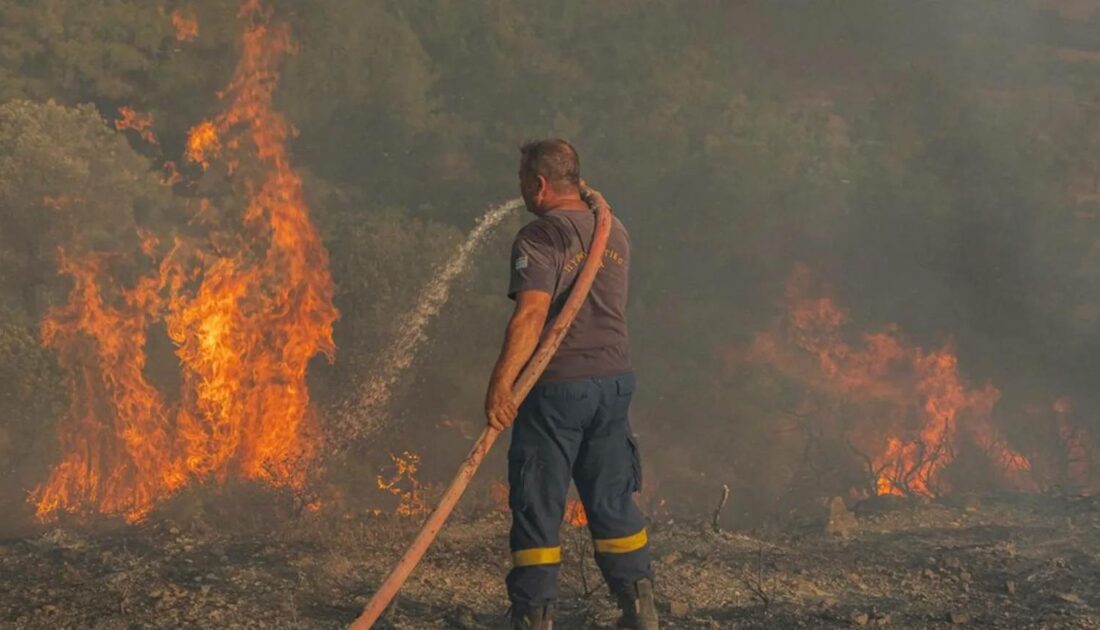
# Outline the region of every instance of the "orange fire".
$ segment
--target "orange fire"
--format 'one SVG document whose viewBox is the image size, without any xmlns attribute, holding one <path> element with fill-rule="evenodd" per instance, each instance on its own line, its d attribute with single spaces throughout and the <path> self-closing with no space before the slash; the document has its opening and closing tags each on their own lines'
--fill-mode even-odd
<svg viewBox="0 0 1100 630">
<path fill-rule="evenodd" d="M 402 516 L 412 516 L 425 514 L 431 510 L 425 498 L 423 488 L 416 476 L 420 466 L 420 456 L 407 450 L 401 455 L 391 455 L 395 473 L 387 479 L 380 474 L 377 478 L 378 488 L 399 498 L 400 502 L 395 512 Z"/>
<path fill-rule="evenodd" d="M 121 131 L 129 129 L 137 132 L 144 141 L 150 144 L 159 144 L 158 140 L 152 130 L 153 120 L 152 114 L 146 113 L 140 113 L 127 106 L 119 107 L 119 112 L 120 118 L 115 121 L 115 126 L 117 130 Z"/>
<path fill-rule="evenodd" d="M 300 178 L 291 166 L 287 150 L 288 124 L 271 106 L 278 65 L 291 48 L 288 29 L 271 23 L 271 13 L 256 0 L 246 0 L 239 15 L 248 26 L 242 39 L 243 56 L 226 91 L 227 111 L 199 127 L 203 140 L 189 139 L 188 147 L 203 145 L 202 166 L 222 158 L 229 168 L 247 160 L 251 167 L 238 178 L 249 199 L 241 226 L 210 235 L 210 242 L 176 242 L 160 261 L 156 271 L 126 288 L 112 278 L 109 255 L 94 255 L 81 260 L 61 257 L 61 271 L 74 278 L 68 304 L 47 314 L 42 326 L 44 343 L 58 351 L 72 387 L 72 406 L 58 426 L 62 457 L 45 484 L 34 493 L 40 518 L 47 519 L 62 511 L 119 514 L 134 522 L 191 479 L 241 477 L 280 486 L 303 487 L 320 438 L 305 378 L 308 361 L 319 352 L 333 358 L 332 325 L 337 317 L 327 253 L 310 221 Z M 178 351 L 183 387 L 179 404 L 170 410 L 144 375 L 147 326 L 162 320 Z M 158 245 L 147 237 L 142 250 L 154 254 Z"/>
<path fill-rule="evenodd" d="M 212 121 L 203 121 L 191 129 L 188 136 L 186 146 L 186 156 L 190 161 L 200 164 L 204 170 L 209 167 L 211 156 L 220 154 L 222 150 L 220 143 L 220 134 Z"/>
<path fill-rule="evenodd" d="M 588 523 L 587 515 L 582 502 L 576 499 L 568 499 L 565 506 L 563 521 L 573 527 L 586 527 Z M 499 511 L 506 512 L 510 510 L 508 502 L 509 488 L 505 482 L 495 479 L 490 488 L 490 495 L 494 502 L 495 508 Z"/>
<path fill-rule="evenodd" d="M 50 312 L 42 324 L 43 344 L 56 349 L 71 390 L 69 411 L 59 426 L 59 442 L 63 455 L 46 484 L 35 493 L 38 517 L 46 518 L 61 510 L 73 510 L 90 503 L 100 512 L 122 515 L 132 522 L 143 517 L 158 498 L 175 491 L 185 483 L 186 473 L 178 458 L 172 457 L 174 441 L 168 430 L 168 414 L 161 396 L 144 378 L 146 332 L 151 319 L 147 308 L 157 302 L 155 281 L 147 277 L 127 292 L 113 283 L 106 272 L 110 261 L 106 255 L 74 259 L 61 254 L 58 268 L 74 280 L 68 304 Z"/>
<path fill-rule="evenodd" d="M 1010 448 L 992 421 L 992 411 L 1001 393 L 993 386 L 974 387 L 966 385 L 958 371 L 958 361 L 950 344 L 931 352 L 904 344 L 895 325 L 877 333 L 863 334 L 861 347 L 848 344 L 842 333 L 849 315 L 826 296 L 814 295 L 812 274 L 804 266 L 796 269 L 787 290 L 788 314 L 774 331 L 756 337 L 750 355 L 770 363 L 811 385 L 848 401 L 875 406 L 875 413 L 856 420 L 848 430 L 852 442 L 867 447 L 868 464 L 875 479 L 875 493 L 884 494 L 933 496 L 947 489 L 941 474 L 953 460 L 960 433 L 983 451 L 1004 476 L 1018 485 L 1024 483 L 1031 464 L 1026 457 Z"/>
<path fill-rule="evenodd" d="M 191 41 L 197 38 L 199 33 L 199 25 L 196 17 L 191 10 L 176 9 L 172 12 L 171 17 L 172 24 L 174 28 L 177 41 Z"/>
<path fill-rule="evenodd" d="M 574 527 L 584 527 L 588 525 L 588 521 L 586 513 L 582 503 L 578 500 L 574 499 L 569 499 L 566 505 L 564 519 L 565 522 Z"/>
</svg>

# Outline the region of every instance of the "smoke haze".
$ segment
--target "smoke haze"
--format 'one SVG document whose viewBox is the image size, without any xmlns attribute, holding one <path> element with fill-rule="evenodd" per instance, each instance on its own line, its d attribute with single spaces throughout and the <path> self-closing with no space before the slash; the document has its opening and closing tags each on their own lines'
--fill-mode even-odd
<svg viewBox="0 0 1100 630">
<path fill-rule="evenodd" d="M 272 110 L 287 123 L 275 158 L 260 140 L 225 146 L 254 156 L 207 169 L 181 157 L 195 145 L 202 120 L 247 127 L 264 117 L 224 117 L 250 50 L 246 34 L 264 19 L 215 0 L 87 3 L 60 0 L 48 3 L 0 2 L 0 467 L 4 527 L 28 527 L 36 510 L 27 500 L 65 457 L 57 432 L 72 402 L 70 367 L 42 338 L 40 326 L 68 300 L 72 279 L 59 275 L 59 252 L 102 256 L 117 301 L 166 256 L 142 251 L 145 237 L 202 244 L 203 262 L 186 282 L 198 282 L 218 257 L 247 267 L 268 255 L 268 235 L 243 248 L 237 239 L 249 229 L 251 182 L 300 177 L 301 204 L 326 251 L 334 292 L 331 305 L 301 297 L 277 256 L 247 305 L 267 301 L 279 285 L 330 323 L 336 350 L 331 366 L 312 346 L 294 356 L 307 370 L 309 417 L 323 433 L 373 379 L 424 289 L 447 267 L 485 210 L 516 196 L 517 146 L 525 139 L 560 135 L 578 147 L 584 178 L 603 191 L 633 235 L 630 328 L 639 387 L 632 422 L 643 443 L 649 508 L 683 513 L 708 509 L 729 483 L 731 522 L 755 523 L 825 497 L 1093 487 L 1100 401 L 1095 388 L 1100 340 L 1100 3 L 1092 0 L 771 2 L 597 2 L 275 1 L 263 4 L 273 28 L 287 28 L 277 67 L 259 65 Z M 416 452 L 421 483 L 445 482 L 480 427 L 483 392 L 511 305 L 505 297 L 509 240 L 525 219 L 517 211 L 490 233 L 426 332 L 415 359 L 386 392 L 392 428 L 342 445 L 356 456 L 329 461 L 314 452 L 316 488 L 299 503 L 392 510 L 399 499 L 376 479 L 393 474 L 391 453 Z M 188 378 L 165 322 L 149 322 L 143 364 L 132 369 L 169 405 L 186 404 Z M 501 451 L 483 472 L 473 502 L 504 476 Z M 223 482 L 249 467 L 247 455 L 226 455 Z M 105 427 L 114 427 L 110 410 L 88 406 Z"/>
</svg>

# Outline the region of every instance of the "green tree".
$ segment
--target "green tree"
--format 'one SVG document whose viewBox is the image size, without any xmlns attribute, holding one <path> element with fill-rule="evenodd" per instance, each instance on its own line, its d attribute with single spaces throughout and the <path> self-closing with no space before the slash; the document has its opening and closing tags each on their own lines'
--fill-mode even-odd
<svg viewBox="0 0 1100 630">
<path fill-rule="evenodd" d="M 137 221 L 148 221 L 171 205 L 170 191 L 161 185 L 148 160 L 134 151 L 119 132 L 109 127 L 92 106 L 69 108 L 51 102 L 43 104 L 15 100 L 0 107 L 0 288 L 20 301 L 20 307 L 35 317 L 44 305 L 42 291 L 53 285 L 54 260 L 60 245 L 78 253 L 82 249 L 113 249 L 135 245 Z"/>
</svg>

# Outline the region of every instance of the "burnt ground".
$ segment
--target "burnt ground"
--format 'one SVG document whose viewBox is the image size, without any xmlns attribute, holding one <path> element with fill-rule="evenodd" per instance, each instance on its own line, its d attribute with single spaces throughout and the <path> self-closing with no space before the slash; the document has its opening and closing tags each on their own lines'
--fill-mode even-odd
<svg viewBox="0 0 1100 630">
<path fill-rule="evenodd" d="M 848 537 L 826 534 L 821 522 L 791 525 L 768 532 L 713 531 L 705 518 L 651 524 L 660 599 L 668 628 L 801 628 L 868 627 L 1100 628 L 1100 502 L 1084 498 L 1014 495 L 918 503 L 876 500 L 855 506 L 858 521 Z M 341 628 L 350 622 L 415 530 L 415 519 L 374 515 L 358 521 L 311 516 L 242 534 L 159 521 L 92 534 L 76 529 L 50 529 L 34 537 L 0 540 L 0 628 Z M 508 567 L 506 514 L 494 513 L 452 521 L 380 626 L 401 629 L 505 627 L 506 604 L 501 580 Z M 585 531 L 566 527 L 562 611 L 558 628 L 611 627 L 616 615 L 589 559 Z"/>
</svg>

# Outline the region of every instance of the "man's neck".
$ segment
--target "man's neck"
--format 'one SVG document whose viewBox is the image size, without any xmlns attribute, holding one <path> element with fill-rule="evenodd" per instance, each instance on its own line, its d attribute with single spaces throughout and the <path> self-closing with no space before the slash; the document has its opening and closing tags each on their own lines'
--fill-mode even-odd
<svg viewBox="0 0 1100 630">
<path fill-rule="evenodd" d="M 540 213 L 543 214 L 553 211 L 585 211 L 589 210 L 588 206 L 579 195 L 565 195 L 548 201 L 540 208 Z"/>
</svg>

